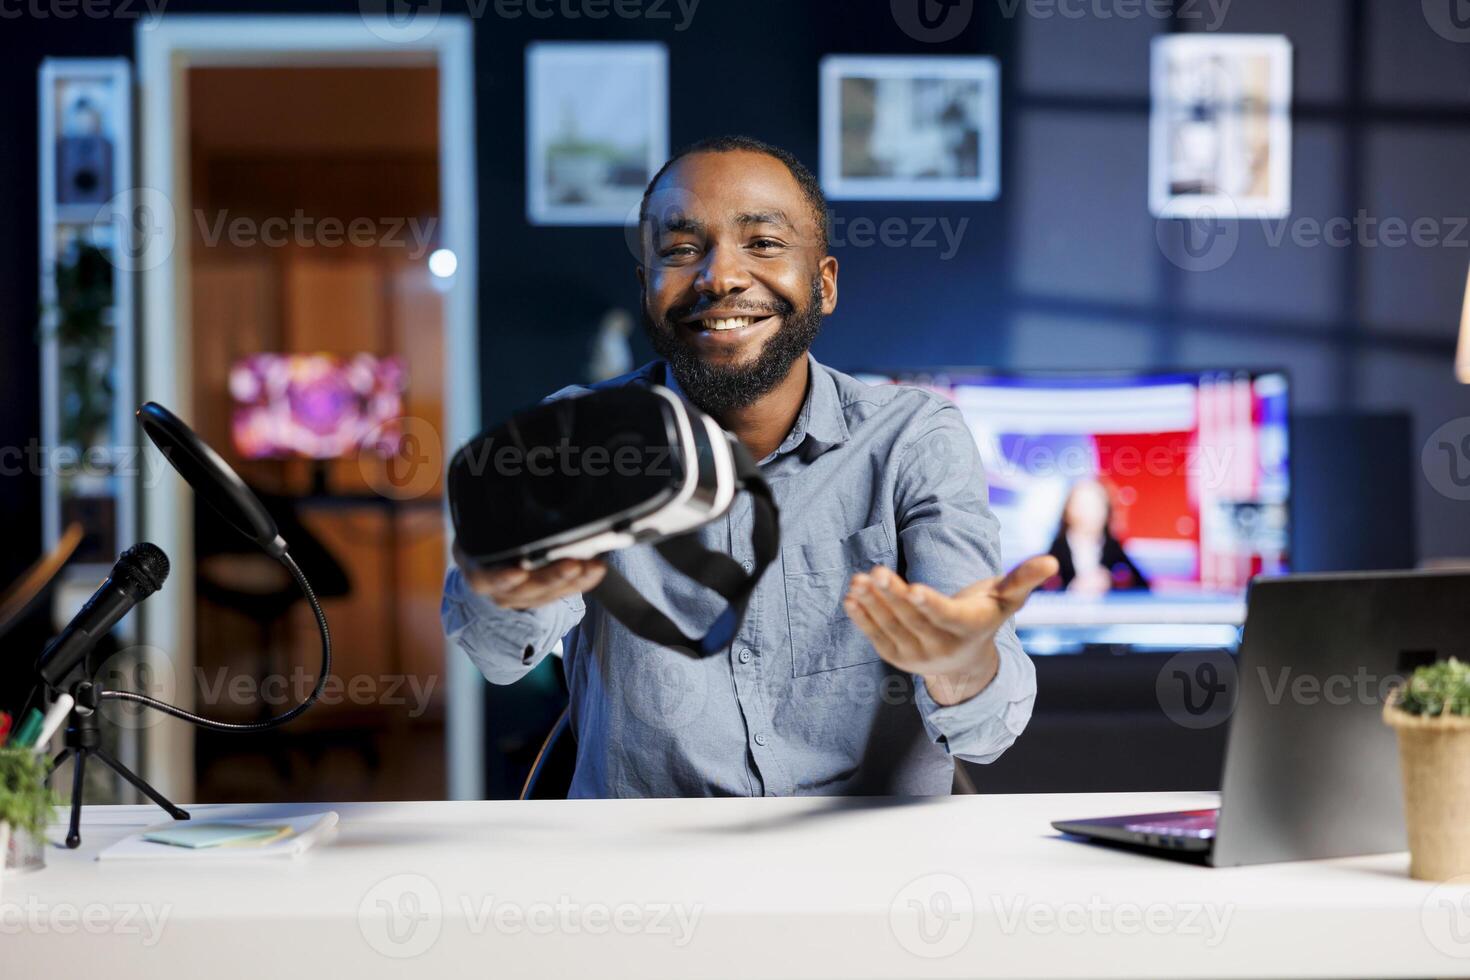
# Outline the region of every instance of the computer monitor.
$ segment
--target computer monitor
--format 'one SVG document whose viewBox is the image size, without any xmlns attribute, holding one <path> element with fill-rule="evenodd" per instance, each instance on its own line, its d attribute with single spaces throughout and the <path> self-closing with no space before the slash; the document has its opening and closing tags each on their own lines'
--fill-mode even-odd
<svg viewBox="0 0 1470 980">
<path fill-rule="evenodd" d="M 1090 645 L 1170 648 L 1232 644 L 1243 618 L 1245 586 L 1257 574 L 1280 574 L 1289 570 L 1289 387 L 1285 373 L 1229 371 L 1140 374 L 1000 374 L 950 368 L 946 371 L 858 373 L 865 382 L 917 384 L 953 400 L 974 436 L 989 480 L 991 506 L 1001 523 L 1002 553 L 1010 564 L 1032 554 L 1053 553 L 1063 570 L 1033 597 L 1016 619 L 1033 652 L 1060 652 Z"/>
<path fill-rule="evenodd" d="M 297 458 L 329 460 L 367 450 L 387 457 L 397 453 L 402 436 L 398 421 L 403 412 L 404 367 L 401 359 L 361 353 L 352 355 L 259 353 L 245 357 L 232 364 L 228 385 L 234 406 L 231 427 L 233 447 L 244 459 Z"/>
</svg>

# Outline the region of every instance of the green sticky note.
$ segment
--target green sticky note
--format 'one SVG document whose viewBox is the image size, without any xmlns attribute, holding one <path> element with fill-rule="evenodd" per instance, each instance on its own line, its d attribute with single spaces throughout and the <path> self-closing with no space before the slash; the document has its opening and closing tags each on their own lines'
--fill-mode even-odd
<svg viewBox="0 0 1470 980">
<path fill-rule="evenodd" d="M 190 822 L 161 830 L 143 834 L 142 839 L 146 841 L 195 849 L 266 842 L 284 835 L 289 828 L 283 825 L 264 825 L 217 822 L 194 823 Z"/>
</svg>

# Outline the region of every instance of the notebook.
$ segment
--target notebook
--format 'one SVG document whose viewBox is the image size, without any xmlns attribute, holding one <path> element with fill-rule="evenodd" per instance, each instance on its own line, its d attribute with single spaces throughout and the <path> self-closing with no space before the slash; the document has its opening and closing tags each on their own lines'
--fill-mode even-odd
<svg viewBox="0 0 1470 980">
<path fill-rule="evenodd" d="M 129 860 L 146 859 L 200 861 L 249 861 L 268 858 L 298 857 L 329 835 L 338 822 L 338 814 L 332 811 L 295 816 L 221 821 L 202 821 L 192 829 L 187 822 L 171 822 L 150 827 L 126 837 L 102 850 L 97 860 Z M 250 827 L 260 827 L 261 833 L 276 832 L 275 838 L 258 844 L 239 838 Z M 192 843 L 188 847 L 148 840 L 147 836 L 165 834 Z M 221 833 L 215 830 L 219 825 L 236 829 Z M 224 842 L 209 846 L 211 839 L 223 837 Z"/>
</svg>

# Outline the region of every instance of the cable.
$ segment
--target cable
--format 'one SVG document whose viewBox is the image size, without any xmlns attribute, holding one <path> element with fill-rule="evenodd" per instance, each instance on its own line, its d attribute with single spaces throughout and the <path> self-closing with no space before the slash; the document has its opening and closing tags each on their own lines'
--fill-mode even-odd
<svg viewBox="0 0 1470 980">
<path fill-rule="evenodd" d="M 225 722 L 209 719 L 173 705 L 136 692 L 108 690 L 102 691 L 100 697 L 104 699 L 128 701 L 143 705 L 210 730 L 234 732 L 267 730 L 283 725 L 302 714 L 319 699 L 331 670 L 331 642 L 327 621 L 316 595 L 297 564 L 288 553 L 283 553 L 279 559 L 291 574 L 310 604 L 318 624 L 322 642 L 322 664 L 318 680 L 314 688 L 302 702 L 280 715 L 259 722 L 239 723 Z"/>
<path fill-rule="evenodd" d="M 530 799 L 549 760 L 553 747 L 569 725 L 570 707 L 569 705 L 561 713 L 543 743 L 535 759 L 518 798 L 520 800 Z"/>
</svg>

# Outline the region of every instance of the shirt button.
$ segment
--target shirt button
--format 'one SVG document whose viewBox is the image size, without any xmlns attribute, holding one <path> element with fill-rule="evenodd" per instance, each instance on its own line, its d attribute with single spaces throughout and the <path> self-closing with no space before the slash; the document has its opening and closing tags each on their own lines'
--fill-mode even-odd
<svg viewBox="0 0 1470 980">
<path fill-rule="evenodd" d="M 752 651 L 748 648 L 744 648 L 739 651 L 739 659 L 742 664 L 749 663 L 753 656 Z"/>
<path fill-rule="evenodd" d="M 758 733 L 753 737 L 756 744 L 760 746 L 766 746 L 768 739 L 766 733 Z"/>
<path fill-rule="evenodd" d="M 753 568 L 753 563 L 749 560 L 742 560 L 741 565 L 744 570 L 748 572 Z"/>
</svg>

